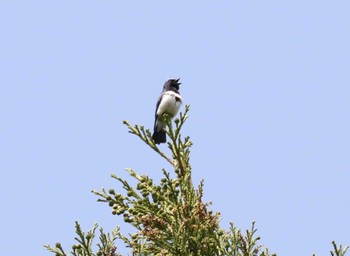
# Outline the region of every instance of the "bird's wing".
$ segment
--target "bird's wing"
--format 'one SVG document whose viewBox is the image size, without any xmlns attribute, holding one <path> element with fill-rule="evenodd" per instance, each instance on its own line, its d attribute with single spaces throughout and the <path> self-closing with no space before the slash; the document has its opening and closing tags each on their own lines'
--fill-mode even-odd
<svg viewBox="0 0 350 256">
<path fill-rule="evenodd" d="M 158 109 L 162 99 L 163 95 L 161 95 L 158 100 L 156 105 L 155 114 L 154 128 L 156 131 L 157 120 L 157 116 L 158 118 L 157 113 Z"/>
</svg>

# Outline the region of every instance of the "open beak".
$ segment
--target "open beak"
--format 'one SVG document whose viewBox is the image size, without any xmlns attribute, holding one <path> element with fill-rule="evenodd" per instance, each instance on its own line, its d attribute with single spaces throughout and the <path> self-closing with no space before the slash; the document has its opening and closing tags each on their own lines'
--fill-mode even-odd
<svg viewBox="0 0 350 256">
<path fill-rule="evenodd" d="M 178 85 L 181 85 L 181 83 L 179 83 L 180 78 L 179 77 L 176 81 Z"/>
</svg>

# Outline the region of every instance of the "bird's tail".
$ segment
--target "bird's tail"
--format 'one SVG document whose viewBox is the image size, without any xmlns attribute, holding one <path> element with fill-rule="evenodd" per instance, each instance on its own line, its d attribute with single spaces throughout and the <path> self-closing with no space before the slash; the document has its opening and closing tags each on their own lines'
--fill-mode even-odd
<svg viewBox="0 0 350 256">
<path fill-rule="evenodd" d="M 165 130 L 161 129 L 162 130 L 158 131 L 155 130 L 152 136 L 153 140 L 154 140 L 155 144 L 165 143 L 166 141 L 166 134 Z"/>
</svg>

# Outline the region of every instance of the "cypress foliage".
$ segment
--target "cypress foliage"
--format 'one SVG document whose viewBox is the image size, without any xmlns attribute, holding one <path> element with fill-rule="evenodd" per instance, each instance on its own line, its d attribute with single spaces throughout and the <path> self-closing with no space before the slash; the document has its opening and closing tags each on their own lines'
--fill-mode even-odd
<svg viewBox="0 0 350 256">
<path fill-rule="evenodd" d="M 272 256 L 267 248 L 263 248 L 258 242 L 260 238 L 256 234 L 255 222 L 252 227 L 243 234 L 232 222 L 229 231 L 222 230 L 219 224 L 220 214 L 209 209 L 210 203 L 203 201 L 203 180 L 196 187 L 192 182 L 191 176 L 190 153 L 192 143 L 189 137 L 182 138 L 181 129 L 188 117 L 189 106 L 187 105 L 184 112 L 174 121 L 175 127 L 167 114 L 162 117 L 167 126 L 166 132 L 170 140 L 167 145 L 171 153 L 171 157 L 166 155 L 153 141 L 150 130 L 138 125 L 132 125 L 127 121 L 122 122 L 127 126 L 130 133 L 138 137 L 169 163 L 172 167 L 172 171 L 162 170 L 164 176 L 158 185 L 153 181 L 151 177 L 137 173 L 131 169 L 126 169 L 130 176 L 138 184 L 134 187 L 126 180 L 116 175 L 111 175 L 122 187 L 121 191 L 113 189 L 97 191 L 91 191 L 98 196 L 98 201 L 106 203 L 110 206 L 112 214 L 121 216 L 125 222 L 136 228 L 136 232 L 127 236 L 123 235 L 118 226 L 110 233 L 105 233 L 101 227 L 99 231 L 99 242 L 97 242 L 96 252 L 92 249 L 96 242 L 93 242 L 96 235 L 97 223 L 88 233 L 83 232 L 78 222 L 76 222 L 76 238 L 77 244 L 72 245 L 70 253 L 65 252 L 59 242 L 53 247 L 49 245 L 44 246 L 57 256 L 120 256 L 114 242 L 118 239 L 122 240 L 130 248 L 132 256 L 261 256 Z M 344 256 L 348 247 L 337 246 L 334 241 L 331 256 Z"/>
</svg>

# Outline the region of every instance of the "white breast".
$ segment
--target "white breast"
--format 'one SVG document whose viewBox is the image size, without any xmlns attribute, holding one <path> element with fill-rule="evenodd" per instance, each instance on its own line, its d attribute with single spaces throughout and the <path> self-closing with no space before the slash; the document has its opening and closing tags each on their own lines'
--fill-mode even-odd
<svg viewBox="0 0 350 256">
<path fill-rule="evenodd" d="M 163 93 L 161 102 L 158 108 L 157 113 L 158 116 L 162 115 L 163 113 L 167 113 L 171 115 L 173 117 L 176 115 L 179 109 L 182 102 L 182 97 L 177 93 L 172 91 L 168 91 L 164 93 Z"/>
</svg>

